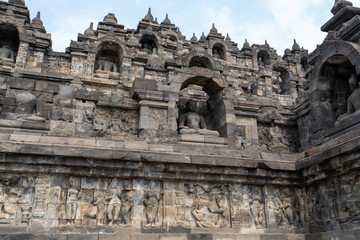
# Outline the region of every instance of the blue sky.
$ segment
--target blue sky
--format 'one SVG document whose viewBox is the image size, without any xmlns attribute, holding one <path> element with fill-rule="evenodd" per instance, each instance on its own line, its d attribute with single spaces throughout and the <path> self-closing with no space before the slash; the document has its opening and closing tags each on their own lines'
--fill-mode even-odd
<svg viewBox="0 0 360 240">
<path fill-rule="evenodd" d="M 32 18 L 36 15 L 37 11 L 41 11 L 41 17 L 47 32 L 52 34 L 53 47 L 54 51 L 64 51 L 69 45 L 71 40 L 76 40 L 78 32 L 82 32 L 89 26 L 90 22 L 94 22 L 96 28 L 97 23 L 103 20 L 104 16 L 110 12 L 115 14 L 120 24 L 124 24 L 126 28 L 136 29 L 139 21 L 146 15 L 148 8 L 152 8 L 153 16 L 158 18 L 159 22 L 163 21 L 167 12 L 171 21 L 178 26 L 188 40 L 194 32 L 199 39 L 203 31 L 207 36 L 213 23 L 225 37 L 228 32 L 231 38 L 241 47 L 246 37 L 250 43 L 262 44 L 266 40 L 282 55 L 285 48 L 291 48 L 294 38 L 302 46 L 311 51 L 315 49 L 316 45 L 321 43 L 327 34 L 320 32 L 320 28 L 332 15 L 330 11 L 335 1 L 331 0 L 225 0 L 221 1 L 207 0 L 129 0 L 51 0 L 25 0 Z M 360 0 L 353 0 L 354 5 L 360 7 Z"/>
</svg>

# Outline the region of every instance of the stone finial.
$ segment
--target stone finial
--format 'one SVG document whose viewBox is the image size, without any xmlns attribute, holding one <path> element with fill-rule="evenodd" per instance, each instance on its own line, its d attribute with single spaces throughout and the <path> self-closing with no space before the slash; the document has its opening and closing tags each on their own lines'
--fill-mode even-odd
<svg viewBox="0 0 360 240">
<path fill-rule="evenodd" d="M 89 28 L 86 29 L 84 33 L 85 35 L 94 36 L 96 35 L 94 30 L 93 29 L 93 23 L 92 21 L 89 27 Z"/>
<path fill-rule="evenodd" d="M 197 38 L 194 32 L 193 35 L 191 39 L 190 38 L 191 43 L 196 43 L 198 39 Z"/>
<path fill-rule="evenodd" d="M 103 22 L 109 24 L 111 24 L 116 25 L 118 22 L 116 16 L 115 18 L 115 14 L 112 13 L 108 13 L 104 18 Z"/>
<path fill-rule="evenodd" d="M 206 37 L 204 33 L 205 32 L 202 32 L 202 36 L 200 38 L 199 42 L 205 42 L 206 41 Z"/>
<path fill-rule="evenodd" d="M 228 32 L 225 40 L 226 41 L 231 41 L 231 39 L 229 35 L 229 34 Z"/>
<path fill-rule="evenodd" d="M 265 42 L 264 46 L 268 48 L 270 48 L 270 46 L 267 41 L 266 39 Z"/>
<path fill-rule="evenodd" d="M 15 4 L 23 6 L 25 6 L 25 1 L 23 0 L 9 0 L 9 3 Z"/>
<path fill-rule="evenodd" d="M 143 20 L 145 21 L 152 22 L 154 21 L 154 18 L 151 12 L 151 8 L 150 7 L 146 16 L 145 16 Z"/>
<path fill-rule="evenodd" d="M 170 25 L 172 24 L 168 16 L 168 14 L 166 14 L 166 16 L 164 20 L 161 24 Z"/>
<path fill-rule="evenodd" d="M 156 16 L 155 19 L 155 21 L 153 21 L 157 24 L 158 24 L 158 20 Z"/>
<path fill-rule="evenodd" d="M 353 3 L 349 2 L 351 1 L 343 0 L 335 0 L 335 3 L 332 9 L 331 10 L 331 11 L 334 15 L 339 11 L 346 6 L 353 6 Z"/>
<path fill-rule="evenodd" d="M 296 39 L 294 39 L 294 43 L 292 47 L 292 52 L 299 51 L 301 51 L 301 49 L 299 45 L 296 41 Z"/>
<path fill-rule="evenodd" d="M 33 27 L 39 29 L 43 31 L 45 31 L 45 29 L 43 25 L 43 23 L 41 19 L 41 16 L 40 11 L 38 11 L 36 17 L 32 20 L 31 25 Z"/>
<path fill-rule="evenodd" d="M 210 31 L 210 33 L 217 34 L 218 32 L 218 30 L 216 28 L 214 22 Z"/>
<path fill-rule="evenodd" d="M 251 49 L 250 45 L 247 39 L 245 39 L 245 41 L 243 45 L 243 49 Z"/>
</svg>

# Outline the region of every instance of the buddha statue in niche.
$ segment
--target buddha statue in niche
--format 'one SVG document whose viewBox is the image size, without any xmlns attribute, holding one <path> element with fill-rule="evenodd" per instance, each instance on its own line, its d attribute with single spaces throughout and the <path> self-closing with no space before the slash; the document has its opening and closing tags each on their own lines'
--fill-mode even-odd
<svg viewBox="0 0 360 240">
<path fill-rule="evenodd" d="M 118 73 L 119 71 L 116 61 L 113 56 L 109 56 L 103 55 L 105 56 L 99 56 L 97 60 L 97 68 L 95 72 L 98 73 Z"/>
<path fill-rule="evenodd" d="M 344 114 L 339 117 L 334 125 L 338 125 L 348 121 L 354 118 L 356 118 L 360 116 L 360 90 L 359 85 L 358 78 L 354 73 L 349 79 L 349 83 L 350 89 L 352 92 L 348 99 L 347 100 L 347 113 Z"/>
<path fill-rule="evenodd" d="M 207 126 L 204 118 L 197 113 L 197 104 L 194 100 L 190 99 L 186 104 L 186 106 L 187 112 L 185 113 L 180 116 L 179 124 L 180 134 L 195 134 L 208 135 L 219 136 L 219 134 L 217 131 L 209 130 L 208 131 Z"/>
<path fill-rule="evenodd" d="M 11 48 L 11 44 L 5 41 L 3 41 L 0 48 L 0 59 L 4 60 L 9 61 L 15 62 L 15 53 Z"/>
</svg>

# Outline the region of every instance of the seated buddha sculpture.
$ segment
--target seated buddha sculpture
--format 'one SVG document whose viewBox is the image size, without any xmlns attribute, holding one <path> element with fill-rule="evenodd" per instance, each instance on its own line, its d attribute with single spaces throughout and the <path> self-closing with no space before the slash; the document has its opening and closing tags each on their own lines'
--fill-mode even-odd
<svg viewBox="0 0 360 240">
<path fill-rule="evenodd" d="M 179 124 L 180 134 L 195 134 L 208 135 L 219 136 L 219 134 L 217 131 L 209 130 L 208 131 L 207 126 L 204 118 L 197 113 L 197 104 L 194 100 L 190 99 L 186 104 L 186 106 L 187 112 L 181 115 L 180 117 Z"/>
<path fill-rule="evenodd" d="M 360 116 L 360 91 L 359 84 L 357 76 L 354 73 L 349 79 L 349 85 L 352 92 L 347 101 L 347 113 L 344 114 L 339 117 L 334 125 L 338 125 L 348 121 L 352 119 L 357 118 Z"/>
<path fill-rule="evenodd" d="M 11 48 L 11 47 L 9 43 L 3 42 L 0 47 L 0 59 L 8 61 L 15 62 L 15 57 L 16 57 L 15 53 Z"/>
</svg>

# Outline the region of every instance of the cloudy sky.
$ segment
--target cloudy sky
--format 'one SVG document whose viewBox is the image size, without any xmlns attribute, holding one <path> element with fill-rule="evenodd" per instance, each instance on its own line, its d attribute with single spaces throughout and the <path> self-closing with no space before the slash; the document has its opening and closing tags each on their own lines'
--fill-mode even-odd
<svg viewBox="0 0 360 240">
<path fill-rule="evenodd" d="M 220 1 L 208 0 L 118 0 L 29 0 L 25 0 L 32 18 L 36 15 L 37 11 L 41 11 L 41 16 L 48 33 L 52 33 L 53 47 L 54 51 L 65 51 L 71 40 L 77 40 L 77 32 L 82 32 L 89 26 L 90 22 L 94 22 L 95 26 L 101 21 L 108 12 L 115 13 L 119 23 L 125 25 L 125 28 L 135 29 L 140 21 L 146 14 L 149 7 L 151 7 L 153 15 L 160 23 L 164 19 L 167 12 L 171 21 L 178 26 L 189 40 L 194 32 L 199 39 L 203 31 L 207 36 L 213 23 L 224 36 L 229 33 L 231 38 L 241 47 L 246 37 L 251 44 L 255 43 L 262 44 L 266 39 L 281 55 L 286 48 L 291 48 L 294 38 L 302 46 L 311 51 L 315 49 L 316 45 L 321 43 L 327 34 L 320 32 L 320 28 L 332 15 L 330 11 L 335 1 L 331 0 L 224 0 Z M 352 0 L 355 6 L 360 6 L 360 0 Z"/>
</svg>

